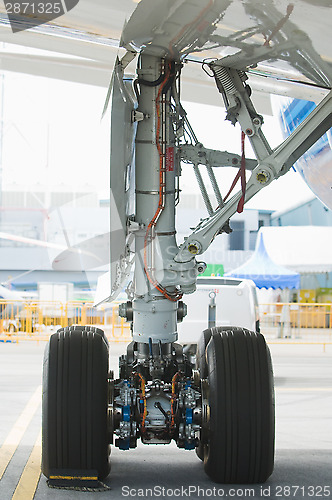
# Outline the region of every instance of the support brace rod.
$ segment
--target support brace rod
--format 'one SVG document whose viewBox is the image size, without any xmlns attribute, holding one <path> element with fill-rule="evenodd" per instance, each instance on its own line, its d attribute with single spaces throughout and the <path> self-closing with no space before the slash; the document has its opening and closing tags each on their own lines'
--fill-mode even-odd
<svg viewBox="0 0 332 500">
<path fill-rule="evenodd" d="M 246 191 L 245 202 L 249 200 L 264 187 L 268 185 L 275 179 L 285 174 L 304 152 L 308 150 L 316 141 L 320 137 L 332 126 L 332 90 L 329 93 L 288 138 L 260 162 L 254 170 L 247 184 Z M 200 254 L 205 251 L 228 219 L 236 212 L 238 203 L 243 192 L 239 191 L 228 202 L 211 217 L 203 220 L 181 246 L 179 251 L 175 258 L 175 262 L 186 262 L 192 259 L 193 255 L 188 250 L 193 244 L 197 250 L 196 254 Z"/>
<path fill-rule="evenodd" d="M 181 145 L 180 156 L 182 161 L 197 164 L 209 166 L 214 168 L 227 167 L 239 167 L 241 160 L 241 155 L 231 153 L 226 151 L 222 151 L 206 148 L 200 143 L 193 145 L 187 144 Z M 248 158 L 246 161 L 246 170 L 252 171 L 257 165 L 257 160 Z"/>
</svg>

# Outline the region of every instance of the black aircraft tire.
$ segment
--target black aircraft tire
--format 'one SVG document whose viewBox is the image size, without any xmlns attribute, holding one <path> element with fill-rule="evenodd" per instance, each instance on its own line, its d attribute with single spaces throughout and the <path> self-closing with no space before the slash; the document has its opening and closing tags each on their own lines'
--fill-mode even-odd
<svg viewBox="0 0 332 500">
<path fill-rule="evenodd" d="M 108 373 L 109 351 L 108 342 L 102 330 L 90 326 L 85 327 L 75 326 L 60 329 L 57 333 L 53 334 L 45 350 L 43 373 L 42 432 L 42 472 L 48 478 L 53 475 L 59 475 L 59 471 L 64 475 L 79 473 L 86 471 L 97 475 L 99 480 L 105 478 L 109 472 L 109 441 L 107 419 L 108 391 Z"/>
<path fill-rule="evenodd" d="M 208 369 L 206 359 L 206 348 L 212 336 L 212 334 L 218 332 L 218 327 L 213 327 L 203 331 L 199 339 L 197 344 L 196 359 L 196 369 L 199 370 L 201 379 L 206 379 L 208 376 Z M 204 448 L 203 444 L 199 438 L 198 444 L 195 449 L 197 455 L 200 460 L 204 461 Z"/>
<path fill-rule="evenodd" d="M 208 371 L 206 357 L 206 348 L 211 338 L 214 333 L 219 333 L 220 329 L 224 331 L 240 329 L 238 328 L 240 327 L 227 326 L 223 327 L 214 327 L 204 330 L 201 335 L 199 339 L 197 344 L 196 359 L 196 369 L 200 371 L 200 375 L 201 379 L 208 378 Z"/>
<path fill-rule="evenodd" d="M 196 369 L 199 370 L 201 379 L 207 378 L 208 374 L 207 370 L 206 355 L 206 348 L 211 338 L 212 334 L 212 329 L 207 329 L 202 332 L 197 344 L 196 359 Z M 197 455 L 203 462 L 204 458 L 204 451 L 202 443 L 200 439 L 195 449 Z"/>
<path fill-rule="evenodd" d="M 206 358 L 206 348 L 213 334 L 219 332 L 220 327 L 213 327 L 203 331 L 199 339 L 197 344 L 196 359 L 196 369 L 199 370 L 201 379 L 206 379 L 208 376 L 208 370 Z M 195 449 L 196 453 L 200 460 L 204 461 L 204 448 L 203 444 L 199 438 L 198 444 Z M 223 330 L 233 329 L 235 327 L 223 327 Z"/>
<path fill-rule="evenodd" d="M 208 442 L 204 449 L 204 467 L 207 474 L 214 482 L 232 484 L 264 483 L 272 473 L 274 464 L 274 437 L 275 433 L 274 414 L 274 390 L 271 357 L 263 335 L 241 328 L 221 328 L 214 328 L 206 351 L 209 387 L 209 431 Z"/>
<path fill-rule="evenodd" d="M 200 376 L 203 380 L 203 378 L 207 378 L 208 372 L 207 373 L 206 352 L 206 348 L 211 338 L 213 329 L 207 329 L 202 332 L 197 344 L 196 359 L 196 369 L 200 371 Z"/>
</svg>

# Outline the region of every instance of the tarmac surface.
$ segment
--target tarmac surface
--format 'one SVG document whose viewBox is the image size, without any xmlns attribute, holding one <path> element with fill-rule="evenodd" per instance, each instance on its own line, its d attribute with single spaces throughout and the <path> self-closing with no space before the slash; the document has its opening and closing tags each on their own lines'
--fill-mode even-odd
<svg viewBox="0 0 332 500">
<path fill-rule="evenodd" d="M 125 451 L 112 447 L 112 471 L 105 482 L 111 489 L 107 491 L 94 493 L 49 489 L 44 476 L 40 476 L 41 378 L 43 354 L 45 343 L 30 342 L 0 344 L 0 500 L 39 500 L 46 499 L 59 500 L 90 498 L 102 499 L 139 498 L 218 498 L 222 497 L 245 498 L 332 498 L 332 345 L 288 345 L 284 343 L 270 346 L 274 365 L 276 397 L 276 456 L 274 473 L 265 485 L 220 485 L 211 482 L 204 472 L 202 463 L 193 451 L 180 450 L 173 444 L 164 446 L 142 445 L 133 450 Z M 118 356 L 125 351 L 125 344 L 111 344 L 111 368 L 117 368 Z"/>
</svg>

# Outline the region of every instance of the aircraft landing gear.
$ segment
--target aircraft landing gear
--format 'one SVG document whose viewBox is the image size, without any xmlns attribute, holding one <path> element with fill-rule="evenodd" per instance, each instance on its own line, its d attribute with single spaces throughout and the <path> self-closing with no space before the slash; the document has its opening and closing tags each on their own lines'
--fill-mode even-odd
<svg viewBox="0 0 332 500">
<path fill-rule="evenodd" d="M 204 272 L 206 265 L 195 260 L 221 230 L 227 232 L 229 215 L 225 204 L 198 225 L 197 232 L 179 248 L 176 241 L 175 212 L 179 191 L 181 148 L 186 143 L 188 132 L 193 144 L 199 145 L 180 103 L 179 82 L 182 63 L 144 52 L 138 59 L 136 87 L 137 109 L 133 92 L 126 91 L 122 62 L 118 61 L 114 72 L 112 146 L 114 157 L 111 164 L 123 166 L 112 170 L 111 185 L 117 199 L 124 228 L 126 244 L 123 254 L 112 253 L 111 279 L 111 299 L 120 288 L 130 265 L 130 242 L 133 235 L 135 246 L 135 269 L 133 283 L 127 289 L 128 301 L 120 306 L 119 315 L 131 323 L 132 341 L 120 361 L 119 379 L 114 380 L 108 372 L 108 345 L 103 333 L 91 327 L 74 327 L 62 329 L 51 338 L 45 361 L 43 416 L 43 472 L 50 480 L 69 481 L 101 480 L 109 471 L 108 453 L 110 442 L 123 451 L 136 447 L 139 439 L 146 444 L 166 444 L 174 440 L 178 447 L 190 450 L 196 449 L 210 478 L 217 482 L 251 483 L 265 481 L 272 472 L 274 448 L 274 412 L 272 370 L 268 349 L 262 336 L 241 328 L 215 328 L 205 331 L 199 344 L 196 370 L 181 345 L 177 344 L 177 324 L 186 316 L 186 306 L 181 302 L 182 295 L 195 292 L 198 273 Z M 134 218 L 126 212 L 118 185 L 122 186 L 128 175 L 128 144 L 118 144 L 123 134 L 114 134 L 121 122 L 119 116 L 131 125 L 124 128 L 135 144 L 135 211 Z M 204 224 L 210 224 L 211 236 L 205 237 Z M 226 218 L 221 224 L 214 225 L 221 215 Z M 232 214 L 238 204 L 232 197 Z M 212 174 L 212 182 L 219 196 L 215 179 Z M 254 188 L 260 190 L 255 174 Z M 136 135 L 132 130 L 136 116 Z M 264 167 L 264 172 L 271 171 L 270 167 Z"/>
</svg>

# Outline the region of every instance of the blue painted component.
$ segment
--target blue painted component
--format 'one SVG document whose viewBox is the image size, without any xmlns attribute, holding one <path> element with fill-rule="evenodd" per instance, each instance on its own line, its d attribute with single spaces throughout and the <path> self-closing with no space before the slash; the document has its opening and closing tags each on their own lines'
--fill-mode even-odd
<svg viewBox="0 0 332 500">
<path fill-rule="evenodd" d="M 130 442 L 129 438 L 125 439 L 119 439 L 118 444 L 119 449 L 124 450 L 129 450 L 130 448 Z"/>
<path fill-rule="evenodd" d="M 186 441 L 185 444 L 185 449 L 187 450 L 191 450 L 195 449 L 195 442 L 190 442 Z"/>
<path fill-rule="evenodd" d="M 194 423 L 193 422 L 193 410 L 187 408 L 186 411 L 185 415 L 186 419 L 186 425 Z"/>
<path fill-rule="evenodd" d="M 281 105 L 280 114 L 285 136 L 286 136 L 293 132 L 296 128 L 310 113 L 316 106 L 314 102 L 297 99 L 293 99 L 293 101 Z M 329 147 L 329 143 L 327 133 L 320 137 L 313 146 L 303 155 L 302 159 L 309 159 L 321 153 L 324 149 Z M 299 161 L 296 165 L 299 166 Z"/>
<path fill-rule="evenodd" d="M 130 422 L 130 406 L 128 405 L 122 407 L 122 420 L 125 422 Z"/>
<path fill-rule="evenodd" d="M 150 357 L 153 358 L 153 350 L 152 343 L 152 339 L 153 338 L 149 337 L 149 349 Z"/>
<path fill-rule="evenodd" d="M 185 389 L 189 389 L 187 388 L 191 387 L 191 381 L 187 381 L 185 385 Z"/>
</svg>

